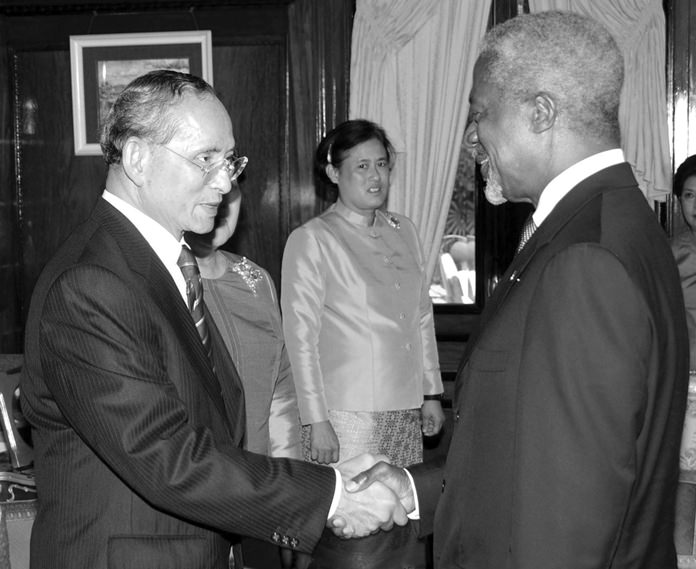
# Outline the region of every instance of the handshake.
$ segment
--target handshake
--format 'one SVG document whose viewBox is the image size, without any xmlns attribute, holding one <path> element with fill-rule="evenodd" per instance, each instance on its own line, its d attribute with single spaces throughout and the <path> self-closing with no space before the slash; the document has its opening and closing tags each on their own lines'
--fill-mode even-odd
<svg viewBox="0 0 696 569">
<path fill-rule="evenodd" d="M 338 464 L 337 468 L 341 474 L 343 485 L 340 501 L 333 516 L 327 521 L 327 527 L 331 529 L 336 536 L 344 538 L 364 537 L 380 530 L 389 530 L 396 524 L 402 526 L 408 522 L 407 515 L 415 509 L 415 497 L 409 478 L 404 469 L 389 465 L 384 455 L 363 454 Z"/>
</svg>

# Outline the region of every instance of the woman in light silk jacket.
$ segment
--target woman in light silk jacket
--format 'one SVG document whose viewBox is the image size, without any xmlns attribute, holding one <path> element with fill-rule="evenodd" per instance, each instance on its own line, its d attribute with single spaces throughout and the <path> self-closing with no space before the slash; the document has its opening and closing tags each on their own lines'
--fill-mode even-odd
<svg viewBox="0 0 696 569">
<path fill-rule="evenodd" d="M 249 451 L 275 457 L 302 458 L 299 415 L 295 390 L 290 366 L 283 338 L 280 312 L 274 283 L 266 270 L 245 257 L 226 251 L 221 248 L 233 235 L 237 225 L 241 202 L 239 187 L 235 184 L 219 208 L 214 231 L 207 235 L 187 234 L 186 238 L 196 255 L 201 274 L 206 305 L 240 376 L 244 390 L 245 410 L 245 429 L 244 448 Z M 275 556 L 263 542 L 246 538 L 242 543 L 245 564 L 260 566 L 275 561 Z M 307 554 L 280 548 L 281 568 L 305 569 L 310 560 Z"/>
<path fill-rule="evenodd" d="M 386 454 L 392 463 L 404 466 L 422 461 L 422 434 L 435 435 L 445 420 L 439 399 L 443 391 L 434 332 L 432 307 L 425 275 L 423 254 L 415 228 L 410 219 L 385 210 L 394 151 L 382 127 L 365 120 L 350 120 L 339 125 L 324 138 L 316 152 L 317 173 L 338 187 L 338 200 L 322 214 L 293 231 L 286 244 L 283 260 L 281 300 L 286 344 L 292 367 L 302 424 L 305 459 L 324 464 L 337 463 L 363 452 Z M 381 569 L 421 561 L 421 547 L 408 527 L 349 543 L 325 534 L 315 552 L 316 568 L 348 569 L 356 566 L 365 567 L 366 559 Z"/>
</svg>

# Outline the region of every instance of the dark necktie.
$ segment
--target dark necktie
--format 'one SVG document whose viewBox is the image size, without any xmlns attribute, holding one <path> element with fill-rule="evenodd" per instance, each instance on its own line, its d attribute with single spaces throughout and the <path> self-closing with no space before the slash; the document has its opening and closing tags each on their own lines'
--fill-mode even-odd
<svg viewBox="0 0 696 569">
<path fill-rule="evenodd" d="M 189 310 L 192 316 L 202 342 L 212 364 L 212 345 L 210 335 L 205 317 L 203 298 L 203 288 L 199 269 L 194 255 L 188 247 L 182 246 L 180 256 L 177 262 L 182 272 L 186 282 L 186 292 Z"/>
<path fill-rule="evenodd" d="M 516 250 L 516 255 L 520 252 L 537 228 L 536 224 L 534 222 L 532 215 L 529 215 L 523 227 L 522 234 L 518 246 Z"/>
</svg>

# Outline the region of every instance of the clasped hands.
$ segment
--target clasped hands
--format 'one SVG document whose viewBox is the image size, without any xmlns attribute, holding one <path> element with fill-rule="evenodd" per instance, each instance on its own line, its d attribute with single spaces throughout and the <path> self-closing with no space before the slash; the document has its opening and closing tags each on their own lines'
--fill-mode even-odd
<svg viewBox="0 0 696 569">
<path fill-rule="evenodd" d="M 327 525 L 336 536 L 344 538 L 364 537 L 380 530 L 390 530 L 394 524 L 402 526 L 408 522 L 407 514 L 415 510 L 415 499 L 409 478 L 403 469 L 389 465 L 384 455 L 363 454 L 336 465 L 344 482 L 340 500 L 334 515 L 328 520 Z"/>
</svg>

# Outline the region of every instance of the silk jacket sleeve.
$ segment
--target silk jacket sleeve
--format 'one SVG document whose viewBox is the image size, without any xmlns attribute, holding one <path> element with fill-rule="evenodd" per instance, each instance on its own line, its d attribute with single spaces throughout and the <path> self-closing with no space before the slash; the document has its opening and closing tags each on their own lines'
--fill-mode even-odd
<svg viewBox="0 0 696 569">
<path fill-rule="evenodd" d="M 302 459 L 299 412 L 297 404 L 297 397 L 290 364 L 284 343 L 281 349 L 277 376 L 274 380 L 268 427 L 269 431 L 269 455 L 277 457 L 286 457 L 298 459 Z M 278 335 L 282 336 L 282 329 L 280 317 L 280 310 L 275 292 L 275 287 L 268 273 L 264 270 L 265 283 L 270 293 L 270 299 L 277 315 Z"/>
<path fill-rule="evenodd" d="M 688 229 L 676 235 L 672 243 L 672 249 L 679 271 L 685 303 L 687 323 L 689 331 L 690 347 L 690 369 L 696 369 L 696 236 Z"/>
<path fill-rule="evenodd" d="M 323 251 L 322 244 L 302 227 L 290 234 L 286 244 L 282 263 L 281 300 L 284 335 L 292 368 L 301 419 L 303 424 L 308 424 L 328 420 L 328 413 L 324 391 L 322 372 L 319 363 L 319 338 L 326 283 L 322 259 L 329 252 Z"/>
</svg>

